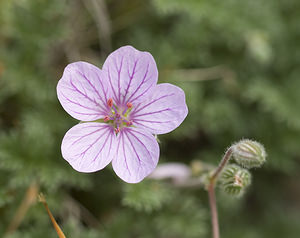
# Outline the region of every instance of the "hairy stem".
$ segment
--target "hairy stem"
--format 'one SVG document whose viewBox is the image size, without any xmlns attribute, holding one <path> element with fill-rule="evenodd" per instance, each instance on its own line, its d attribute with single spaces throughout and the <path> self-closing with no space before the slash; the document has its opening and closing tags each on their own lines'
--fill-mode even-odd
<svg viewBox="0 0 300 238">
<path fill-rule="evenodd" d="M 212 228 L 213 238 L 219 238 L 219 231 L 218 216 L 216 204 L 215 194 L 214 185 L 212 184 L 211 183 L 208 189 L 209 202 L 210 206 L 211 214 L 211 218 Z"/>
<path fill-rule="evenodd" d="M 210 182 L 208 186 L 208 191 L 209 201 L 211 212 L 211 218 L 212 228 L 213 238 L 218 238 L 220 237 L 219 232 L 218 213 L 217 210 L 215 194 L 215 187 L 216 181 L 219 175 L 222 171 L 225 166 L 230 159 L 232 154 L 232 147 L 230 147 L 226 152 L 221 161 L 219 165 L 214 172 L 210 178 Z"/>
<path fill-rule="evenodd" d="M 55 229 L 57 234 L 59 238 L 66 238 L 63 232 L 57 223 L 50 210 L 47 203 L 45 198 L 43 194 L 40 194 L 39 196 L 39 200 L 44 206 L 48 214 L 48 216 L 49 216 L 54 228 Z"/>
<path fill-rule="evenodd" d="M 231 157 L 232 153 L 232 147 L 230 147 L 226 152 L 217 168 L 216 169 L 210 179 L 210 183 L 216 184 L 215 183 L 215 181 L 220 173 L 223 169 Z"/>
</svg>

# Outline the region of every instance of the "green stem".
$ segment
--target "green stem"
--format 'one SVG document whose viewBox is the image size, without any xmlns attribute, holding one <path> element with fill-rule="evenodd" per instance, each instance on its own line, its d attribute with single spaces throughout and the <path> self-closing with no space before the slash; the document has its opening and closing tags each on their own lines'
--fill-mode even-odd
<svg viewBox="0 0 300 238">
<path fill-rule="evenodd" d="M 216 204 L 216 200 L 215 195 L 214 185 L 212 184 L 210 184 L 208 190 L 209 201 L 211 213 L 211 218 L 212 228 L 213 238 L 219 238 L 219 231 L 218 216 Z"/>
<path fill-rule="evenodd" d="M 226 152 L 219 165 L 214 172 L 210 178 L 210 182 L 208 187 L 208 191 L 209 201 L 211 212 L 211 218 L 212 228 L 213 238 L 218 238 L 220 237 L 219 232 L 218 213 L 217 210 L 215 194 L 215 185 L 218 177 L 221 172 L 227 163 L 230 159 L 232 154 L 232 148 L 230 147 Z"/>
</svg>

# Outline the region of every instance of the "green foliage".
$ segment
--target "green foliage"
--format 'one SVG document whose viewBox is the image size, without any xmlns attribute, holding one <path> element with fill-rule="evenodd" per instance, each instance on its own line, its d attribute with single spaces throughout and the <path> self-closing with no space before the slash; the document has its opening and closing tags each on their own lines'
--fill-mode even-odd
<svg viewBox="0 0 300 238">
<path fill-rule="evenodd" d="M 194 160 L 200 160 L 216 165 L 227 145 L 242 138 L 254 138 L 264 144 L 269 156 L 266 166 L 253 172 L 253 184 L 243 198 L 234 202 L 218 193 L 222 237 L 285 237 L 296 238 L 299 234 L 299 215 L 296 211 L 299 199 L 299 177 L 300 99 L 299 88 L 300 62 L 299 21 L 300 2 L 296 0 L 277 1 L 271 0 L 212 0 L 115 0 L 106 0 L 111 31 L 108 37 L 114 49 L 129 43 L 139 49 L 151 52 L 156 60 L 160 74 L 159 81 L 173 83 L 185 89 L 189 113 L 184 123 L 172 133 L 160 136 L 161 155 L 164 161 L 177 161 L 187 163 Z M 24 197 L 29 186 L 35 182 L 46 195 L 50 208 L 68 237 L 163 237 L 208 237 L 209 217 L 206 204 L 199 206 L 208 198 L 197 190 L 172 188 L 161 182 L 148 181 L 135 185 L 121 184 L 109 168 L 94 174 L 82 174 L 75 171 L 61 158 L 60 145 L 64 133 L 77 122 L 65 113 L 57 101 L 55 87 L 67 63 L 78 60 L 85 60 L 100 66 L 108 52 L 99 23 L 90 5 L 91 1 L 72 0 L 1 0 L 0 5 L 0 235 L 2 237 Z M 18 228 L 10 237 L 57 237 L 41 204 L 34 203 L 30 206 Z"/>
<path fill-rule="evenodd" d="M 161 208 L 163 204 L 168 203 L 173 196 L 174 198 L 175 193 L 162 183 L 154 181 L 146 181 L 148 180 L 135 184 L 128 184 L 124 186 L 125 192 L 122 203 L 139 211 L 151 212 L 153 210 L 157 210 Z"/>
<path fill-rule="evenodd" d="M 103 237 L 122 237 L 129 238 L 133 236 L 149 238 L 154 237 L 162 238 L 167 237 L 185 237 L 190 238 L 203 237 L 207 237 L 207 230 L 205 222 L 207 215 L 203 207 L 199 204 L 199 200 L 194 198 L 189 194 L 185 192 L 180 192 L 180 200 L 178 199 L 179 191 L 173 191 L 174 196 L 166 203 L 162 205 L 159 210 L 134 212 L 134 210 L 122 210 L 118 212 L 106 226 L 108 228 L 102 233 Z"/>
</svg>

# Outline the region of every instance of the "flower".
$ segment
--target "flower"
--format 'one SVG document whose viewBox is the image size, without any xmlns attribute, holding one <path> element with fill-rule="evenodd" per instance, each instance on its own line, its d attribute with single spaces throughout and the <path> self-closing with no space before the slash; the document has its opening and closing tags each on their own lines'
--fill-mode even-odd
<svg viewBox="0 0 300 238">
<path fill-rule="evenodd" d="M 65 111 L 81 122 L 70 129 L 64 136 L 61 148 L 63 158 L 76 170 L 80 172 L 94 172 L 102 169 L 111 162 L 115 172 L 120 178 L 129 183 L 138 183 L 153 171 L 158 163 L 159 155 L 159 147 L 154 135 L 167 133 L 178 127 L 186 117 L 188 110 L 186 105 L 184 92 L 178 87 L 167 83 L 157 84 L 158 72 L 156 64 L 151 54 L 147 52 L 141 52 L 130 46 L 124 46 L 110 54 L 104 63 L 102 70 L 91 64 L 84 62 L 77 62 L 69 64 L 65 69 L 62 77 L 59 81 L 57 87 L 58 98 Z"/>
</svg>

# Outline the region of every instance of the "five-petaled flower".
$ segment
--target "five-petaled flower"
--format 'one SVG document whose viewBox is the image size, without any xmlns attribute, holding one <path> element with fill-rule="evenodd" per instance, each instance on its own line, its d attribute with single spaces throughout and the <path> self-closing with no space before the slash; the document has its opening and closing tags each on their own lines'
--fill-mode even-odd
<svg viewBox="0 0 300 238">
<path fill-rule="evenodd" d="M 157 84 L 158 72 L 156 64 L 151 54 L 147 52 L 141 52 L 130 46 L 124 46 L 110 54 L 104 63 L 102 70 L 91 64 L 84 62 L 77 62 L 69 64 L 65 69 L 62 77 L 59 81 L 57 87 L 58 98 L 65 111 L 82 122 L 71 128 L 64 136 L 61 148 L 63 156 L 75 170 L 82 172 L 94 172 L 102 169 L 111 162 L 115 173 L 123 180 L 130 183 L 136 183 L 141 181 L 155 169 L 159 158 L 159 147 L 154 135 L 168 133 L 180 125 L 187 115 L 188 110 L 186 105 L 184 92 L 176 86 L 167 83 Z"/>
</svg>

